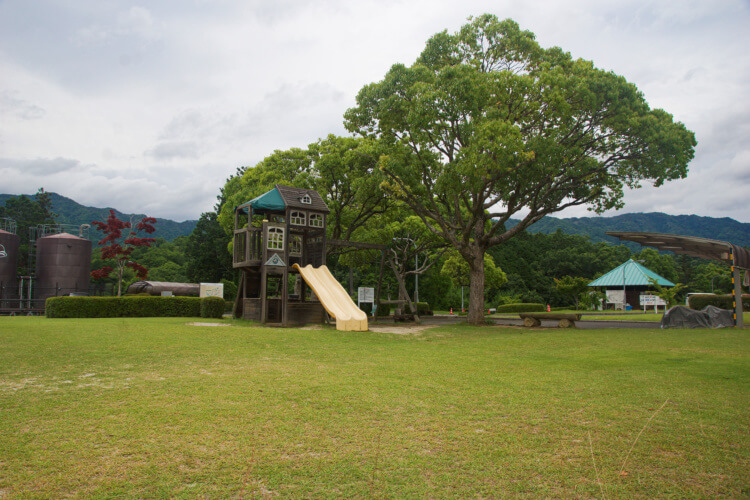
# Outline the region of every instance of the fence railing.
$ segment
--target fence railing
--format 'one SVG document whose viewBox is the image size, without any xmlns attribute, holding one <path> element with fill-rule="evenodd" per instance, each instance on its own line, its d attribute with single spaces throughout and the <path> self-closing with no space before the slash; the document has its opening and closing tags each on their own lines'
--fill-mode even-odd
<svg viewBox="0 0 750 500">
<path fill-rule="evenodd" d="M 257 264 L 262 258 L 262 235 L 263 231 L 262 228 L 253 227 L 234 230 L 233 263 L 234 268 Z"/>
<path fill-rule="evenodd" d="M 77 288 L 62 287 L 58 286 L 52 287 L 38 287 L 33 284 L 29 287 L 29 281 L 22 282 L 0 282 L 0 315 L 28 315 L 43 314 L 45 309 L 45 302 L 48 297 L 76 295 L 101 296 L 112 296 L 116 294 L 116 287 L 113 283 L 93 284 L 84 292 Z"/>
</svg>

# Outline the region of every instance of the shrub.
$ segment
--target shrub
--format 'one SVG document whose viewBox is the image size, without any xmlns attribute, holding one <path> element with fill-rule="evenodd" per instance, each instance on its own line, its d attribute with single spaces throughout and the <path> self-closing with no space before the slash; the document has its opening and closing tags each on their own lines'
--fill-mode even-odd
<svg viewBox="0 0 750 500">
<path fill-rule="evenodd" d="M 418 302 L 417 307 L 418 315 L 423 316 L 429 316 L 433 315 L 433 311 L 429 309 L 429 304 L 425 302 Z M 407 302 L 404 309 L 407 314 L 411 314 L 411 308 Z"/>
<path fill-rule="evenodd" d="M 733 295 L 696 294 L 688 297 L 688 305 L 691 309 L 700 310 L 709 305 L 713 305 L 722 309 L 733 310 Z M 750 295 L 746 294 L 742 294 L 743 311 L 750 311 Z"/>
<path fill-rule="evenodd" d="M 52 318 L 85 318 L 108 317 L 199 317 L 201 313 L 201 299 L 197 297 L 169 297 L 147 296 L 134 296 L 130 297 L 52 297 L 47 299 L 45 311 L 46 316 Z"/>
<path fill-rule="evenodd" d="M 224 299 L 231 300 L 233 301 L 237 295 L 238 287 L 234 282 L 223 278 L 220 282 L 224 285 L 223 291 Z"/>
<path fill-rule="evenodd" d="M 226 305 L 224 299 L 220 297 L 203 297 L 200 302 L 200 317 L 205 318 L 222 318 L 224 313 L 225 305 Z"/>
<path fill-rule="evenodd" d="M 391 309 L 391 305 L 389 304 L 380 304 L 377 309 L 376 312 L 376 316 L 379 317 L 386 317 L 390 315 Z"/>
<path fill-rule="evenodd" d="M 45 315 L 50 318 L 69 318 L 92 317 L 117 317 L 119 308 L 118 305 L 120 300 L 116 297 L 51 297 L 46 300 L 45 311 Z"/>
<path fill-rule="evenodd" d="M 546 305 L 539 303 L 518 303 L 514 304 L 498 305 L 496 313 L 510 313 L 533 312 L 546 312 Z"/>
</svg>

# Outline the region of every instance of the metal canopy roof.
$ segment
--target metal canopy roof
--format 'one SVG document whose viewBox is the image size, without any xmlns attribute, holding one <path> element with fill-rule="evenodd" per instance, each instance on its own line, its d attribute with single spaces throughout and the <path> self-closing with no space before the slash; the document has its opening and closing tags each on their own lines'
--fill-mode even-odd
<svg viewBox="0 0 750 500">
<path fill-rule="evenodd" d="M 669 251 L 680 254 L 707 259 L 719 260 L 743 269 L 750 269 L 750 252 L 746 249 L 728 242 L 697 237 L 658 233 L 640 232 L 625 232 L 615 231 L 605 233 L 623 240 L 636 242 L 642 245 L 654 247 L 660 250 Z M 734 255 L 734 262 L 731 260 Z"/>
<path fill-rule="evenodd" d="M 298 188 L 280 185 L 276 185 L 273 189 L 255 198 L 236 207 L 235 210 L 247 214 L 251 207 L 255 213 L 282 212 L 288 207 L 306 209 L 325 213 L 329 213 L 330 211 L 325 202 L 317 191 L 310 189 Z M 307 203 L 301 200 L 306 197 Z"/>
<path fill-rule="evenodd" d="M 631 259 L 615 268 L 608 273 L 588 284 L 589 287 L 621 287 L 626 286 L 630 287 L 635 286 L 650 286 L 652 285 L 649 279 L 655 280 L 658 285 L 668 287 L 676 286 L 672 282 L 634 261 Z"/>
</svg>

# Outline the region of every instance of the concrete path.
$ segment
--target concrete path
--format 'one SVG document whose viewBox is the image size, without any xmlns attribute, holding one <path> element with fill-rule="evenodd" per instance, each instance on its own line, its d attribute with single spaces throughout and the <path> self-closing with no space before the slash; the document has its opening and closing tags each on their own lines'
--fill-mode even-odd
<svg viewBox="0 0 750 500">
<path fill-rule="evenodd" d="M 660 328 L 660 321 L 616 321 L 594 320 L 586 320 L 584 315 L 583 319 L 576 321 L 576 327 L 580 329 L 600 329 L 631 328 L 656 329 Z M 435 315 L 437 316 L 424 316 L 420 318 L 423 325 L 447 325 L 456 324 L 467 321 L 465 316 Z M 523 326 L 523 320 L 519 318 L 505 317 L 491 317 L 490 320 L 495 324 L 499 326 Z M 558 320 L 542 320 L 542 327 L 558 328 Z M 380 319 L 376 324 L 393 324 L 392 320 L 384 320 Z M 397 324 L 407 325 L 411 323 L 398 323 Z"/>
</svg>

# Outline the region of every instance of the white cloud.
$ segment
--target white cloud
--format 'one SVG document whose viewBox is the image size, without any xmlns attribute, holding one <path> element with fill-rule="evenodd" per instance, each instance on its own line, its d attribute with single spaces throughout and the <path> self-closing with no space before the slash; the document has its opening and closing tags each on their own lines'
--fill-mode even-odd
<svg viewBox="0 0 750 500">
<path fill-rule="evenodd" d="M 178 219 L 195 218 L 212 207 L 223 181 L 240 166 L 253 164 L 277 149 L 302 147 L 330 133 L 344 134 L 342 116 L 362 86 L 381 79 L 394 62 L 413 63 L 429 36 L 444 29 L 456 30 L 468 16 L 489 12 L 516 19 L 523 28 L 533 31 L 543 46 L 557 45 L 635 82 L 652 106 L 664 108 L 697 134 L 698 145 L 688 178 L 658 188 L 644 188 L 626 194 L 626 211 L 662 211 L 728 217 L 750 222 L 744 199 L 748 190 L 750 129 L 750 62 L 745 53 L 750 45 L 748 4 L 739 0 L 701 1 L 594 0 L 519 2 L 511 0 L 417 1 L 253 0 L 134 2 L 74 2 L 6 0 L 0 3 L 0 143 L 2 150 L 3 193 L 34 192 L 40 185 L 88 205 L 104 205 Z"/>
<path fill-rule="evenodd" d="M 0 115 L 11 115 L 26 120 L 36 120 L 41 118 L 46 114 L 43 108 L 18 97 L 19 92 L 5 91 L 0 92 Z"/>
<path fill-rule="evenodd" d="M 30 160 L 24 159 L 16 159 L 0 158 L 0 170 L 14 176 L 49 176 L 64 173 L 68 173 L 72 170 L 81 167 L 80 162 L 74 159 L 58 158 L 53 159 L 39 158 Z"/>
</svg>

